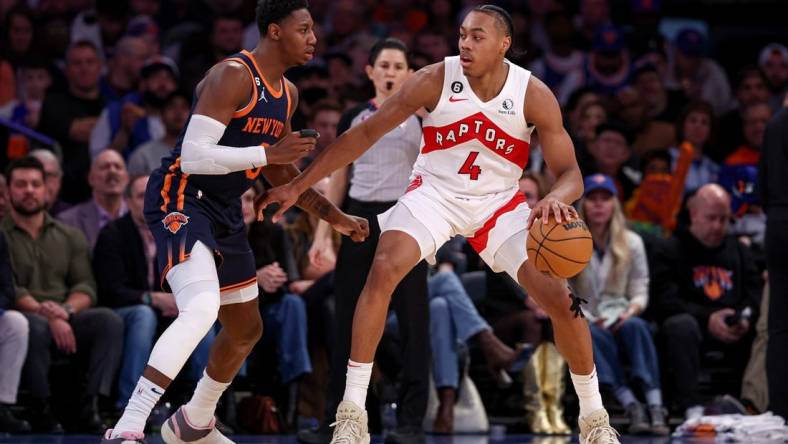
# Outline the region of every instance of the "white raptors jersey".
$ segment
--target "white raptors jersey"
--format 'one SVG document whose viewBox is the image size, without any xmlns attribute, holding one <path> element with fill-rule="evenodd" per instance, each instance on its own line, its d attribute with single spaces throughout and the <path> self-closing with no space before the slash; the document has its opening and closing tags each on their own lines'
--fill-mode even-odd
<svg viewBox="0 0 788 444">
<path fill-rule="evenodd" d="M 517 188 L 519 179 L 528 161 L 531 130 L 524 119 L 524 103 L 530 72 L 508 61 L 509 69 L 505 85 L 498 96 L 484 103 L 474 93 L 462 71 L 459 56 L 445 58 L 445 73 L 440 100 L 434 110 L 426 116 L 423 122 L 421 151 L 414 166 L 411 188 L 417 187 L 423 179 L 437 188 L 456 195 L 481 196 L 510 191 Z"/>
</svg>

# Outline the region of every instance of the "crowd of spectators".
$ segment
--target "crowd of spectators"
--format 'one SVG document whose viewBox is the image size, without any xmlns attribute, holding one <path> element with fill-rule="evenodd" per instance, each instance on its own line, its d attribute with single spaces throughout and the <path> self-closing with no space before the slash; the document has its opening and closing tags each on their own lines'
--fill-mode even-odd
<svg viewBox="0 0 788 444">
<path fill-rule="evenodd" d="M 576 295 L 589 302 L 583 308 L 591 326 L 599 381 L 629 419 L 629 432 L 667 434 L 667 414 L 681 418 L 700 415 L 710 395 L 726 390 L 751 413 L 769 409 L 764 348 L 751 348 L 768 303 L 765 237 L 767 219 L 756 188 L 767 126 L 786 103 L 788 88 L 788 51 L 785 31 L 766 27 L 731 56 L 720 57 L 727 41 L 745 38 L 731 24 L 703 21 L 695 9 L 664 0 L 513 0 L 498 2 L 511 13 L 516 29 L 511 60 L 528 68 L 556 93 L 587 188 L 578 206 L 594 236 L 594 255 L 587 269 L 569 282 Z M 214 63 L 258 43 L 253 0 L 4 0 L 0 8 L 0 219 L 0 432 L 99 432 L 123 407 L 143 369 L 154 340 L 178 312 L 172 294 L 163 291 L 155 263 L 156 247 L 141 215 L 147 176 L 173 147 L 188 118 L 195 86 Z M 253 428 L 236 412 L 234 390 L 223 399 L 219 417 L 233 426 L 255 431 L 293 430 L 304 417 L 323 419 L 323 394 L 333 332 L 333 260 L 314 263 L 309 253 L 317 222 L 306 214 L 292 213 L 283 224 L 255 221 L 252 202 L 259 188 L 243 196 L 244 216 L 257 267 L 265 334 L 242 371 L 243 390 L 270 397 L 279 406 L 281 427 Z M 481 385 L 486 377 L 502 388 L 511 376 L 526 389 L 518 411 L 532 431 L 565 431 L 560 383 L 565 371 L 558 354 L 543 348 L 524 371 L 500 375 L 522 349 L 551 342 L 547 317 L 523 292 L 485 267 L 460 238 L 443 251 L 450 257 L 430 273 L 432 371 L 439 405 L 434 430 L 454 432 L 451 409 L 464 376 L 457 350 L 478 347 L 494 371 L 471 374 Z M 292 129 L 315 128 L 320 132 L 317 153 L 334 140 L 343 113 L 375 95 L 365 70 L 370 47 L 383 36 L 397 37 L 409 45 L 414 70 L 456 54 L 457 23 L 478 0 L 311 0 L 318 42 L 316 60 L 285 74 L 300 90 Z M 545 194 L 552 181 L 535 133 L 521 187 L 530 204 Z M 181 402 L 203 370 L 215 332 L 211 330 L 195 352 L 170 401 Z M 501 412 L 500 398 L 482 394 L 487 410 Z M 788 321 L 784 313 L 768 319 Z"/>
</svg>

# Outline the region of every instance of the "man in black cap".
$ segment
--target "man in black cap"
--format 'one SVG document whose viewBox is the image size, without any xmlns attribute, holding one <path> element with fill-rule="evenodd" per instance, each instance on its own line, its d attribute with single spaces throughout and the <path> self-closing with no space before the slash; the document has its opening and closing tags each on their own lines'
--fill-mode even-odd
<svg viewBox="0 0 788 444">
<path fill-rule="evenodd" d="M 158 56 L 146 61 L 140 72 L 141 79 L 138 91 L 128 94 L 119 101 L 111 102 L 103 111 L 96 126 L 91 134 L 90 143 L 90 150 L 92 158 L 105 149 L 112 149 L 118 151 L 126 158 L 140 145 L 148 141 L 161 139 L 165 134 L 165 128 L 161 120 L 161 111 L 166 100 L 177 88 L 178 68 L 170 58 Z"/>
</svg>

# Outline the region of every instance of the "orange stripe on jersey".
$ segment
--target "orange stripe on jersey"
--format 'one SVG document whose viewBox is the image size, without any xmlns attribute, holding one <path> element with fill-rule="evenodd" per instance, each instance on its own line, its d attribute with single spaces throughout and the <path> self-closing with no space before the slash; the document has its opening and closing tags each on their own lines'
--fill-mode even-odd
<svg viewBox="0 0 788 444">
<path fill-rule="evenodd" d="M 287 86 L 287 82 L 283 81 L 283 87 L 285 90 L 287 101 L 287 108 L 286 119 L 290 119 L 291 105 L 291 96 L 289 91 L 289 87 Z"/>
<path fill-rule="evenodd" d="M 170 202 L 170 195 L 169 197 L 170 189 L 172 184 L 172 180 L 175 174 L 175 170 L 180 167 L 180 157 L 178 157 L 174 163 L 168 168 L 169 172 L 165 175 L 164 182 L 161 192 L 161 195 L 163 199 L 163 203 L 161 207 L 161 211 L 167 213 L 167 207 Z"/>
<path fill-rule="evenodd" d="M 181 174 L 179 186 L 177 193 L 177 211 L 182 211 L 184 206 L 184 192 L 187 184 L 188 176 L 187 174 Z"/>
<path fill-rule="evenodd" d="M 254 107 L 257 102 L 258 92 L 257 85 L 255 81 L 255 76 L 251 69 L 244 60 L 240 58 L 235 57 L 231 58 L 225 59 L 225 61 L 234 61 L 239 63 L 243 65 L 247 70 L 250 75 L 252 81 L 253 89 L 253 94 L 251 95 L 249 103 L 243 108 L 237 111 L 233 114 L 233 118 L 237 118 L 242 117 L 248 114 Z"/>
<path fill-rule="evenodd" d="M 263 74 L 263 72 L 258 65 L 253 55 L 249 51 L 243 50 L 241 52 L 247 56 L 251 60 L 261 77 L 264 84 L 266 88 L 271 94 L 275 98 L 279 98 L 283 95 L 283 90 L 285 87 L 283 79 L 280 82 L 280 89 L 277 93 L 272 86 L 268 83 Z"/>
<path fill-rule="evenodd" d="M 220 288 L 220 292 L 225 292 L 240 289 L 249 286 L 254 283 L 256 283 L 256 277 L 255 277 L 239 283 L 233 284 L 223 287 Z"/>
</svg>

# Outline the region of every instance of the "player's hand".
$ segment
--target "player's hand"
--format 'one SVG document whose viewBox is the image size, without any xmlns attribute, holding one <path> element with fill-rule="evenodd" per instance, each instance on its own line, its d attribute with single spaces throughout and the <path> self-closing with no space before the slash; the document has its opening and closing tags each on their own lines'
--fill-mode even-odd
<svg viewBox="0 0 788 444">
<path fill-rule="evenodd" d="M 77 346 L 73 330 L 69 323 L 65 320 L 57 318 L 57 319 L 50 320 L 49 325 L 52 336 L 59 350 L 67 354 L 72 354 L 76 352 Z"/>
<path fill-rule="evenodd" d="M 734 343 L 741 337 L 736 335 L 737 331 L 726 324 L 725 319 L 728 316 L 735 314 L 735 310 L 731 308 L 726 308 L 714 312 L 709 316 L 708 325 L 708 331 L 717 339 L 724 343 Z"/>
<path fill-rule="evenodd" d="M 338 221 L 332 224 L 332 228 L 338 232 L 351 238 L 355 242 L 363 242 L 369 234 L 369 224 L 367 219 L 361 217 L 353 216 L 342 213 Z"/>
<path fill-rule="evenodd" d="M 160 292 L 151 292 L 151 305 L 161 311 L 162 315 L 165 317 L 174 317 L 178 315 L 179 311 L 177 307 L 176 302 L 172 293 Z"/>
<path fill-rule="evenodd" d="M 336 254 L 334 250 L 333 240 L 330 235 L 328 236 L 316 236 L 313 241 L 308 253 L 308 257 L 310 262 L 315 268 L 322 269 L 326 268 L 333 269 L 336 262 Z"/>
<path fill-rule="evenodd" d="M 274 223 L 278 222 L 285 212 L 297 202 L 299 195 L 295 189 L 289 184 L 279 186 L 269 189 L 256 199 L 255 204 L 255 212 L 258 221 L 264 220 L 263 210 L 269 205 L 276 203 L 280 204 L 280 207 L 272 217 Z"/>
<path fill-rule="evenodd" d="M 299 160 L 315 149 L 317 139 L 313 137 L 300 137 L 298 132 L 291 132 L 272 146 L 265 148 L 267 164 L 290 164 Z"/>
<path fill-rule="evenodd" d="M 530 229 L 537 218 L 541 219 L 543 222 L 548 220 L 552 212 L 557 223 L 561 223 L 564 221 L 569 221 L 578 218 L 578 213 L 573 207 L 562 202 L 555 198 L 548 195 L 537 203 L 531 211 L 526 228 Z"/>
</svg>

